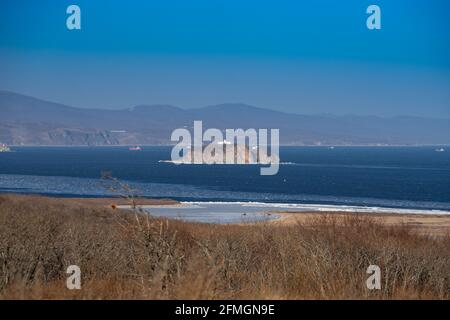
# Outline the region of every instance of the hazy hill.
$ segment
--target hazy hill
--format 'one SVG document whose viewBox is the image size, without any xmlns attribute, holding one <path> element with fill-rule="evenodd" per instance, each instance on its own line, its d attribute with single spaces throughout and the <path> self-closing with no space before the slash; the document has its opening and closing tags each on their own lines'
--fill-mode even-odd
<svg viewBox="0 0 450 320">
<path fill-rule="evenodd" d="M 330 144 L 334 145 L 415 144 L 450 144 L 450 119 L 434 119 L 411 117 L 400 117 L 386 118 L 370 116 L 356 116 L 310 115 L 291 114 L 240 104 L 225 104 L 193 109 L 184 109 L 167 105 L 142 105 L 120 110 L 91 109 L 77 108 L 5 91 L 0 91 L 0 142 L 17 145 L 110 145 L 133 144 L 169 144 L 172 130 L 181 127 L 192 128 L 194 120 L 203 120 L 205 128 L 279 128 L 281 143 L 292 145 L 309 145 Z"/>
</svg>

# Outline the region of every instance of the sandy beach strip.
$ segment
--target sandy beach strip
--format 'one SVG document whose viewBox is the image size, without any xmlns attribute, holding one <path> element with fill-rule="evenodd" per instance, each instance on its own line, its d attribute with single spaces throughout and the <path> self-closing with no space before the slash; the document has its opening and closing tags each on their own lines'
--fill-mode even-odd
<svg viewBox="0 0 450 320">
<path fill-rule="evenodd" d="M 341 212 L 277 212 L 276 214 L 280 216 L 280 218 L 269 222 L 278 225 L 292 225 L 297 223 L 304 224 L 312 223 L 318 219 L 326 217 L 333 217 L 339 220 L 349 216 L 366 216 L 372 218 L 376 222 L 387 226 L 402 225 L 408 226 L 412 228 L 412 230 L 421 234 L 440 235 L 438 236 L 450 235 L 450 215 L 417 214 L 382 213 L 363 213 Z"/>
<path fill-rule="evenodd" d="M 297 223 L 306 224 L 317 222 L 317 219 L 328 217 L 336 217 L 338 224 L 340 219 L 353 215 L 370 217 L 377 222 L 387 226 L 402 225 L 409 226 L 415 232 L 422 234 L 437 236 L 443 236 L 450 235 L 450 215 L 442 214 L 419 214 L 375 212 L 367 213 L 344 211 L 346 212 L 333 211 L 309 212 L 305 211 L 297 212 L 270 211 L 270 214 L 279 218 L 268 221 L 254 223 L 268 223 L 283 226 L 293 225 Z M 51 199 L 54 201 L 60 201 L 67 204 L 86 206 L 99 206 L 109 208 L 119 208 L 119 206 L 124 206 L 131 205 L 130 199 L 119 197 L 86 198 L 78 197 L 71 198 L 49 197 L 33 195 L 25 195 L 1 194 L 0 195 L 8 196 L 23 197 L 27 198 L 31 201 L 38 201 L 43 198 Z M 184 204 L 172 199 L 163 199 L 135 198 L 135 204 L 138 206 L 181 206 Z M 248 225 L 253 223 L 244 223 Z"/>
</svg>

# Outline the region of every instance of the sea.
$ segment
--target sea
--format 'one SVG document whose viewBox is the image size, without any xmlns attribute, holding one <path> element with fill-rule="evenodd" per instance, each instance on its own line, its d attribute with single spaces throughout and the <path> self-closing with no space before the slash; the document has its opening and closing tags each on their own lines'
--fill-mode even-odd
<svg viewBox="0 0 450 320">
<path fill-rule="evenodd" d="M 450 151 L 437 146 L 401 147 L 280 147 L 280 166 L 278 174 L 271 176 L 260 176 L 260 165 L 194 165 L 170 163 L 171 146 L 143 146 L 141 151 L 130 151 L 128 147 L 12 147 L 12 152 L 0 153 L 0 192 L 48 195 L 62 197 L 112 197 L 129 193 L 143 197 L 175 199 L 183 203 L 184 209 L 176 208 L 177 216 L 183 216 L 182 209 L 186 212 L 184 219 L 188 220 L 192 215 L 219 212 L 222 220 L 227 222 L 226 213 L 249 216 L 255 212 L 284 211 L 342 211 L 450 214 Z M 167 215 L 167 208 L 155 208 L 150 210 L 158 215 Z M 206 221 L 202 218 L 193 220 Z"/>
</svg>

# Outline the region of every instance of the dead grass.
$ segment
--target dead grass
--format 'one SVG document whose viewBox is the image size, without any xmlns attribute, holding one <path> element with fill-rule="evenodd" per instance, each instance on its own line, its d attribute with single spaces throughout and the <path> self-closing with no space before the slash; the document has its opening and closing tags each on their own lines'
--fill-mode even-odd
<svg viewBox="0 0 450 320">
<path fill-rule="evenodd" d="M 413 233 L 408 226 L 385 226 L 368 217 L 349 216 L 341 217 L 325 216 L 302 223 L 283 225 L 265 223 L 250 225 L 207 225 L 152 218 L 148 216 L 94 206 L 78 205 L 60 200 L 41 197 L 0 196 L 0 298 L 7 299 L 249 299 L 450 299 L 450 237 L 433 238 Z M 80 266 L 82 273 L 82 290 L 66 290 L 66 267 L 72 264 Z M 373 263 L 381 267 L 382 274 L 382 289 L 369 291 L 366 287 L 366 268 Z"/>
</svg>

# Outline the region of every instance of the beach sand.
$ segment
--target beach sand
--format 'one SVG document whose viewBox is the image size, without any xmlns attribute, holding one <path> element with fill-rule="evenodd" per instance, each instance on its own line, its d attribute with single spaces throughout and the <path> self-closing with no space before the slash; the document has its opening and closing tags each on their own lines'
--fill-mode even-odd
<svg viewBox="0 0 450 320">
<path fill-rule="evenodd" d="M 389 226 L 400 225 L 404 225 L 408 226 L 415 232 L 426 235 L 441 236 L 450 234 L 450 215 L 418 214 L 380 213 L 332 212 L 272 212 L 280 218 L 271 220 L 267 223 L 282 225 L 289 225 L 297 223 L 307 224 L 318 218 L 325 217 L 335 217 L 338 221 L 350 215 L 367 216 L 371 217 L 378 223 Z M 90 205 L 108 206 L 115 205 L 129 205 L 131 201 L 121 198 L 70 198 L 69 200 L 79 204 Z M 136 205 L 151 205 L 155 206 L 174 205 L 181 205 L 178 201 L 170 199 L 156 199 L 136 198 Z"/>
<path fill-rule="evenodd" d="M 290 225 L 298 223 L 307 224 L 315 220 L 326 217 L 336 217 L 339 223 L 339 220 L 352 215 L 365 216 L 373 218 L 375 222 L 388 226 L 403 225 L 409 226 L 415 233 L 439 236 L 450 235 L 450 215 L 414 214 L 402 214 L 394 213 L 390 214 L 384 213 L 360 213 L 338 212 L 276 212 L 281 217 L 276 220 L 272 220 L 270 223 L 282 225 Z"/>
<path fill-rule="evenodd" d="M 411 230 L 419 234 L 438 236 L 450 235 L 450 215 L 420 214 L 378 213 L 326 212 L 286 212 L 278 211 L 270 213 L 279 216 L 279 218 L 263 222 L 253 222 L 256 223 L 267 223 L 284 226 L 298 223 L 303 224 L 311 223 L 318 219 L 326 217 L 332 217 L 336 218 L 337 224 L 342 219 L 350 215 L 365 216 L 371 217 L 378 223 L 389 226 L 402 225 L 409 226 Z M 98 206 L 110 208 L 118 208 L 118 206 L 131 205 L 130 199 L 115 197 L 110 198 L 106 197 L 102 198 L 68 198 L 46 197 L 58 201 L 62 201 L 67 204 L 86 206 Z M 139 206 L 145 205 L 150 206 L 176 206 L 182 204 L 175 200 L 171 199 L 158 199 L 136 198 L 135 203 Z M 32 201 L 39 200 L 39 197 L 30 195 L 15 195 L 18 197 L 27 197 Z M 234 223 L 238 225 L 243 223 Z"/>
</svg>

